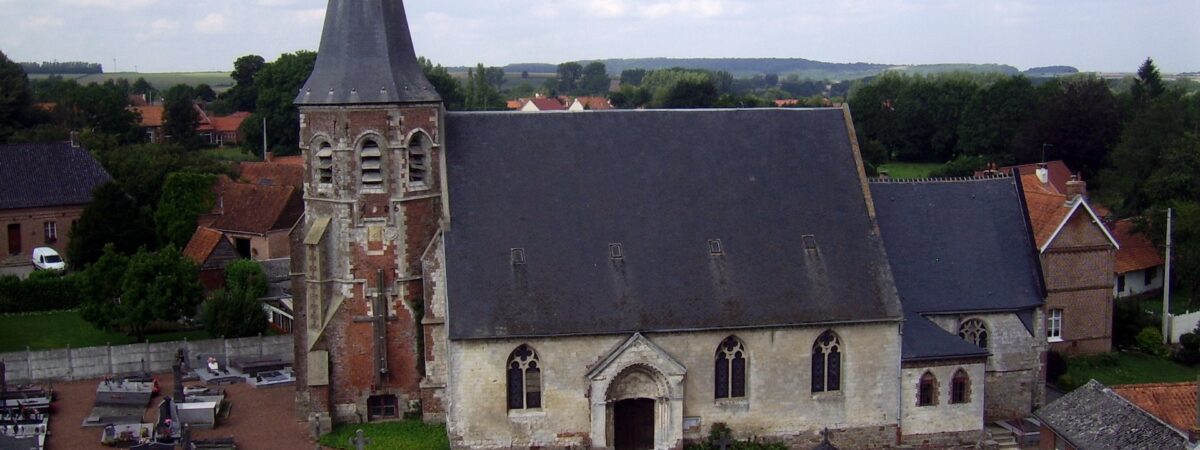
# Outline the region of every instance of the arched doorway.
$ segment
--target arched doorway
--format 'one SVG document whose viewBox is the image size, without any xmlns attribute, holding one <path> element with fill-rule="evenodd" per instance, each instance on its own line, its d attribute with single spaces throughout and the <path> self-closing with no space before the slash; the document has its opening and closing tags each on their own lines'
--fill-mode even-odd
<svg viewBox="0 0 1200 450">
<path fill-rule="evenodd" d="M 592 445 L 597 448 L 626 449 L 666 449 L 678 448 L 682 445 L 683 401 L 684 397 L 683 384 L 686 369 L 659 347 L 638 332 L 606 355 L 586 375 L 591 381 L 590 391 L 591 405 L 591 433 Z"/>
<path fill-rule="evenodd" d="M 640 398 L 622 400 L 615 402 L 613 407 L 614 425 L 614 450 L 649 450 L 654 448 L 655 414 L 655 401 L 651 399 Z"/>
<path fill-rule="evenodd" d="M 607 394 L 609 405 L 610 428 L 609 442 L 612 442 L 615 450 L 647 450 L 656 448 L 656 434 L 661 424 L 660 416 L 665 413 L 667 390 L 667 384 L 663 375 L 653 368 L 642 365 L 633 365 L 622 370 L 609 386 Z"/>
</svg>

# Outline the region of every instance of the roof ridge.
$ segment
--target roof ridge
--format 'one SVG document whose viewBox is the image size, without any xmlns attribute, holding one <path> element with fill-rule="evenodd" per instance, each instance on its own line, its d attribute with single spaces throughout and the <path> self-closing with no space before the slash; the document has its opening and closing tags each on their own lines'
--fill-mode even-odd
<svg viewBox="0 0 1200 450">
<path fill-rule="evenodd" d="M 978 177 L 971 176 L 951 177 L 937 177 L 915 178 L 889 178 L 885 179 L 874 177 L 868 179 L 869 183 L 889 184 L 887 183 L 900 184 L 942 183 L 961 182 L 980 182 L 984 181 L 1010 179 L 1014 177 L 1010 175 L 996 175 L 998 176 Z"/>
</svg>

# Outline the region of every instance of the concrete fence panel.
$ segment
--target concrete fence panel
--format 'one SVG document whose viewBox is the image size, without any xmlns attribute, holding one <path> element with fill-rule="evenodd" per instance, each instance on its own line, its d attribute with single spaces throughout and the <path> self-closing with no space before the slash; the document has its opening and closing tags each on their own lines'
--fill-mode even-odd
<svg viewBox="0 0 1200 450">
<path fill-rule="evenodd" d="M 1192 332 L 1197 326 L 1200 321 L 1200 312 L 1192 312 L 1187 314 L 1177 315 L 1172 315 L 1170 323 L 1170 338 L 1169 342 L 1178 344 L 1180 336 L 1184 334 Z"/>
<path fill-rule="evenodd" d="M 5 362 L 8 382 L 23 383 L 54 381 L 67 381 L 97 378 L 110 374 L 118 375 L 137 374 L 145 372 L 162 373 L 170 371 L 178 349 L 185 348 L 190 356 L 189 364 L 193 367 L 198 367 L 204 362 L 198 360 L 199 355 L 224 355 L 228 358 L 275 356 L 290 362 L 294 360 L 292 349 L 292 335 L 279 336 L 166 342 L 153 344 L 141 343 L 128 345 L 0 353 L 0 360 Z"/>
</svg>

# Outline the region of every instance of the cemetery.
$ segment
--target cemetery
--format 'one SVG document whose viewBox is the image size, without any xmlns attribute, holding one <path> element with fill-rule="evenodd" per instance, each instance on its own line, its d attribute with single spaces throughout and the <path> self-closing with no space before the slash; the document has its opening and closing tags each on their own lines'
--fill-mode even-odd
<svg viewBox="0 0 1200 450">
<path fill-rule="evenodd" d="M 4 362 L 0 360 L 0 450 L 39 450 L 45 448 L 45 442 L 49 427 L 50 407 L 53 400 L 53 390 L 32 385 L 10 386 L 6 383 Z"/>
</svg>

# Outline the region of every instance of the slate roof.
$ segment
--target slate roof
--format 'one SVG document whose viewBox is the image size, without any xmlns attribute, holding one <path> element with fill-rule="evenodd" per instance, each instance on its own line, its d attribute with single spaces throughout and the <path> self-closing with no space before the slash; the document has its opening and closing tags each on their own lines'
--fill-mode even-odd
<svg viewBox="0 0 1200 450">
<path fill-rule="evenodd" d="M 267 186 L 242 183 L 224 182 L 219 184 L 216 188 L 219 200 L 215 208 L 220 212 L 209 226 L 219 231 L 259 234 L 291 228 L 302 215 L 304 207 L 300 192 L 297 188 L 290 186 Z"/>
<path fill-rule="evenodd" d="M 871 182 L 870 187 L 889 260 L 906 313 L 916 314 L 1028 310 L 1042 305 L 1044 296 L 1039 265 L 1014 177 L 918 182 Z"/>
<path fill-rule="evenodd" d="M 314 70 L 294 102 L 301 105 L 365 104 L 413 102 L 441 102 L 440 96 L 424 76 L 415 55 L 402 0 L 330 0 L 325 18 L 324 29 Z"/>
<path fill-rule="evenodd" d="M 1116 252 L 1114 270 L 1118 275 L 1164 265 L 1164 259 L 1158 248 L 1144 235 L 1136 232 L 1134 222 L 1128 219 L 1114 222 L 1110 228 L 1120 247 Z"/>
<path fill-rule="evenodd" d="M 75 205 L 86 205 L 92 201 L 92 192 L 100 186 L 111 181 L 111 177 L 86 149 L 73 147 L 68 143 L 49 143 L 45 144 L 28 144 L 0 145 L 0 210 Z"/>
<path fill-rule="evenodd" d="M 1182 433 L 1197 425 L 1197 382 L 1185 382 L 1183 383 L 1159 383 L 1112 386 L 1113 392 L 1161 420 L 1166 422 Z"/>
<path fill-rule="evenodd" d="M 900 319 L 899 303 L 875 223 L 868 214 L 864 183 L 852 150 L 842 109 L 748 110 L 598 111 L 589 114 L 447 113 L 446 128 L 449 197 L 453 213 L 445 238 L 450 338 L 461 339 L 736 328 Z M 523 249 L 525 264 L 512 263 L 512 249 Z M 720 255 L 711 255 L 710 240 L 720 240 Z M 611 244 L 620 244 L 621 258 L 610 258 Z M 816 250 L 807 250 L 804 235 L 812 235 Z"/>
<path fill-rule="evenodd" d="M 908 314 L 903 325 L 902 360 L 906 362 L 911 361 L 936 360 L 941 359 L 985 358 L 990 354 L 987 350 L 967 342 L 960 337 L 945 330 L 928 319 L 917 314 Z"/>
<path fill-rule="evenodd" d="M 1069 393 L 1035 412 L 1036 417 L 1079 450 L 1170 450 L 1187 448 L 1187 439 L 1179 432 L 1123 398 L 1099 382 L 1092 380 L 1085 385 Z"/>
</svg>

